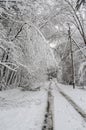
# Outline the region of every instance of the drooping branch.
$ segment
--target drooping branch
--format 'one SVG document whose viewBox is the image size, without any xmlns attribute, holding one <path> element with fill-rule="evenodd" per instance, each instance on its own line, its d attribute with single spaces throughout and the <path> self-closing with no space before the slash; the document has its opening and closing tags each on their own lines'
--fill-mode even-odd
<svg viewBox="0 0 86 130">
<path fill-rule="evenodd" d="M 1 62 L 0 60 L 0 65 L 1 65 L 15 72 L 17 72 L 17 70 L 15 69 L 13 69 L 4 62 Z"/>
<path fill-rule="evenodd" d="M 0 48 L 5 52 L 6 52 L 6 49 L 2 46 L 0 44 Z"/>
<path fill-rule="evenodd" d="M 72 39 L 73 43 L 77 46 L 79 50 L 83 55 L 86 59 L 86 56 L 79 46 L 73 38 Z"/>
<path fill-rule="evenodd" d="M 71 8 L 74 13 L 73 17 L 77 25 L 77 27 L 83 39 L 85 46 L 86 44 L 86 38 L 84 30 L 81 22 L 80 19 L 77 14 L 75 9 L 71 3 L 70 1 L 66 0 L 64 1 L 68 3 L 68 4 Z M 74 18 L 74 16 L 75 16 L 75 17 Z"/>
<path fill-rule="evenodd" d="M 77 0 L 76 4 L 76 8 L 78 11 L 82 4 L 84 4 L 86 1 L 86 0 Z"/>
<path fill-rule="evenodd" d="M 18 31 L 17 33 L 11 41 L 14 41 L 18 36 L 21 32 L 23 28 L 23 26 L 27 23 L 24 23 Z"/>
</svg>

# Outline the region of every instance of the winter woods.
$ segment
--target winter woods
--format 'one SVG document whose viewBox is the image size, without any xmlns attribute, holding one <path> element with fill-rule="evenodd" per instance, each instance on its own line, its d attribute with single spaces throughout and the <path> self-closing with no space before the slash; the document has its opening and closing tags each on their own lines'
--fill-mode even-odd
<svg viewBox="0 0 86 130">
<path fill-rule="evenodd" d="M 80 80 L 82 83 L 82 78 L 83 76 L 83 81 L 84 83 L 83 69 L 85 69 L 85 66 L 81 67 L 85 63 L 86 55 L 86 46 L 85 48 L 86 42 L 86 28 L 85 30 L 86 24 L 86 10 L 85 3 L 84 1 L 80 2 L 81 1 L 63 0 L 49 0 L 24 0 L 14 0 L 2 0 L 4 1 L 0 1 L 0 89 L 12 88 L 18 86 L 31 89 L 35 84 L 43 81 L 47 79 L 48 79 L 48 74 L 55 72 L 56 77 L 59 82 L 62 82 L 66 84 L 71 84 L 72 82 L 72 75 L 71 52 L 71 47 L 69 38 L 68 33 L 68 23 L 70 26 L 71 35 L 72 49 L 74 58 L 73 58 L 75 82 L 79 85 L 80 85 Z M 84 3 L 84 6 L 81 6 L 81 3 Z"/>
<path fill-rule="evenodd" d="M 1 48 L 1 56 L 0 54 L 1 60 L 1 67 L 0 72 L 1 89 L 5 89 L 8 87 L 18 87 L 16 86 L 24 87 L 28 89 L 35 85 L 36 82 L 41 82 L 47 79 L 47 69 L 52 66 L 55 66 L 55 60 L 54 60 L 52 51 L 50 49 L 48 44 L 46 40 L 39 29 L 35 24 L 30 21 L 26 19 L 24 21 L 22 11 L 20 8 L 19 9 L 16 2 L 4 1 L 2 1 L 0 7 L 1 5 L 1 27 L 3 27 L 3 34 L 4 36 L 2 36 L 0 50 Z M 32 18 L 35 16 L 31 15 L 31 19 Z M 29 6 L 28 8 L 24 8 L 28 10 Z M 5 5 L 8 3 L 8 6 Z M 10 2 L 10 6 L 9 4 Z M 9 9 L 8 7 L 9 5 Z M 12 13 L 11 11 L 12 9 Z"/>
</svg>

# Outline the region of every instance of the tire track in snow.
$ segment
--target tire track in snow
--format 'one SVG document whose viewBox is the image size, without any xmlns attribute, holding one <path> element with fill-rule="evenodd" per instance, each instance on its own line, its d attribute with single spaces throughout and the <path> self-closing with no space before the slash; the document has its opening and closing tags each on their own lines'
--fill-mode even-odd
<svg viewBox="0 0 86 130">
<path fill-rule="evenodd" d="M 52 114 L 53 110 L 53 97 L 51 93 L 51 87 L 50 89 L 51 83 L 50 81 L 50 83 L 48 93 L 47 105 L 46 112 L 44 119 L 44 121 L 43 125 L 42 130 L 54 130 L 53 125 L 53 112 Z"/>
<path fill-rule="evenodd" d="M 68 101 L 79 114 L 86 122 L 86 114 L 82 109 L 82 108 L 77 105 L 72 99 L 59 88 L 56 82 L 55 81 L 56 87 L 57 87 L 60 94 Z"/>
</svg>

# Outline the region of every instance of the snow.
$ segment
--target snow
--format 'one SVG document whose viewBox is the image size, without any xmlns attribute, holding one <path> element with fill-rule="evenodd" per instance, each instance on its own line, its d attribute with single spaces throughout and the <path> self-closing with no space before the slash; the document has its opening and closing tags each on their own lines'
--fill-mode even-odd
<svg viewBox="0 0 86 130">
<path fill-rule="evenodd" d="M 83 83 L 84 85 L 86 77 L 85 75 L 86 71 L 85 73 L 86 62 L 82 62 L 80 65 L 79 72 L 78 72 L 80 76 L 80 83 Z"/>
<path fill-rule="evenodd" d="M 58 87 L 68 95 L 79 105 L 82 105 L 79 107 L 84 108 L 85 108 L 86 104 L 85 100 L 86 100 L 85 96 L 86 91 L 81 90 L 77 89 L 72 89 L 71 86 L 64 85 L 57 83 L 56 85 L 56 80 L 52 80 L 51 82 L 41 83 L 41 89 L 37 91 L 22 91 L 22 89 L 20 88 L 13 89 L 0 92 L 0 130 L 41 130 L 43 126 L 44 122 L 44 117 L 46 112 L 47 102 L 47 95 L 48 95 L 47 91 L 49 86 L 50 86 L 53 99 L 52 102 L 53 123 L 54 130 L 86 130 L 86 122 L 81 116 L 74 108 L 60 93 Z M 77 97 L 76 95 L 77 93 Z"/>
<path fill-rule="evenodd" d="M 43 123 L 44 119 L 44 114 L 46 110 L 47 92 L 46 90 L 42 88 L 40 91 L 33 91 L 35 92 L 29 91 L 21 91 L 21 88 L 15 88 L 17 89 L 8 90 L 1 92 L 0 93 L 0 130 L 41 130 L 42 128 Z M 44 86 L 48 87 L 48 82 L 43 84 L 45 85 Z"/>
<path fill-rule="evenodd" d="M 71 105 L 59 92 L 57 88 L 53 82 L 52 88 L 53 86 L 53 91 L 52 91 L 54 98 L 54 113 L 53 111 L 54 117 L 54 130 L 86 130 L 86 123 L 83 119 L 76 111 Z"/>
<path fill-rule="evenodd" d="M 82 110 L 86 113 L 86 90 L 81 89 L 76 86 L 76 87 L 74 90 L 71 85 L 66 85 L 58 84 L 58 88 L 59 86 L 64 93 L 65 91 L 65 94 L 67 94 L 79 107 L 83 109 Z"/>
</svg>

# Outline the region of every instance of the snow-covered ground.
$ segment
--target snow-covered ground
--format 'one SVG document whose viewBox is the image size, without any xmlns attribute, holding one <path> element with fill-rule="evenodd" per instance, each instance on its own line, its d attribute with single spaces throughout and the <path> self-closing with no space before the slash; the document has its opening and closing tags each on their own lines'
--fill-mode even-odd
<svg viewBox="0 0 86 130">
<path fill-rule="evenodd" d="M 76 112 L 76 111 L 66 99 L 59 93 L 58 89 L 53 81 L 52 88 L 53 88 L 52 92 L 54 97 L 53 112 L 54 118 L 53 117 L 54 123 L 54 130 L 86 130 L 86 123 L 82 117 L 77 113 L 79 112 Z"/>
<path fill-rule="evenodd" d="M 44 89 L 39 90 L 41 91 L 33 91 L 35 92 L 27 91 L 21 91 L 21 88 L 17 88 L 17 89 L 8 90 L 1 92 L 0 93 L 0 130 L 41 130 L 42 128 L 43 123 L 44 119 L 44 114 L 46 110 L 47 96 L 47 91 Z M 48 87 L 49 83 L 45 83 L 43 87 L 45 86 Z"/>
<path fill-rule="evenodd" d="M 53 120 L 53 124 L 54 130 L 86 130 L 86 122 L 74 108 L 60 93 L 57 86 L 58 86 L 75 101 L 78 105 L 81 104 L 80 106 L 81 108 L 85 108 L 85 104 L 86 104 L 85 100 L 86 100 L 85 96 L 86 91 L 81 90 L 77 89 L 73 90 L 70 86 L 67 86 L 59 84 L 56 85 L 56 80 L 54 80 L 49 83 L 50 82 L 48 82 L 41 84 L 42 86 L 40 90 L 36 91 L 21 91 L 21 88 L 11 89 L 13 90 L 8 90 L 0 92 L 0 130 L 42 130 L 43 125 L 44 121 L 44 118 L 47 106 L 47 99 L 48 94 L 47 91 L 49 86 L 51 85 L 52 101 L 52 106 Z"/>
<path fill-rule="evenodd" d="M 80 88 L 76 86 L 76 87 L 74 90 L 73 87 L 71 85 L 67 85 L 57 84 L 60 89 L 64 92 L 66 93 L 64 94 L 67 94 L 79 107 L 83 109 L 82 110 L 86 113 L 86 90 L 82 89 L 80 89 Z"/>
</svg>

